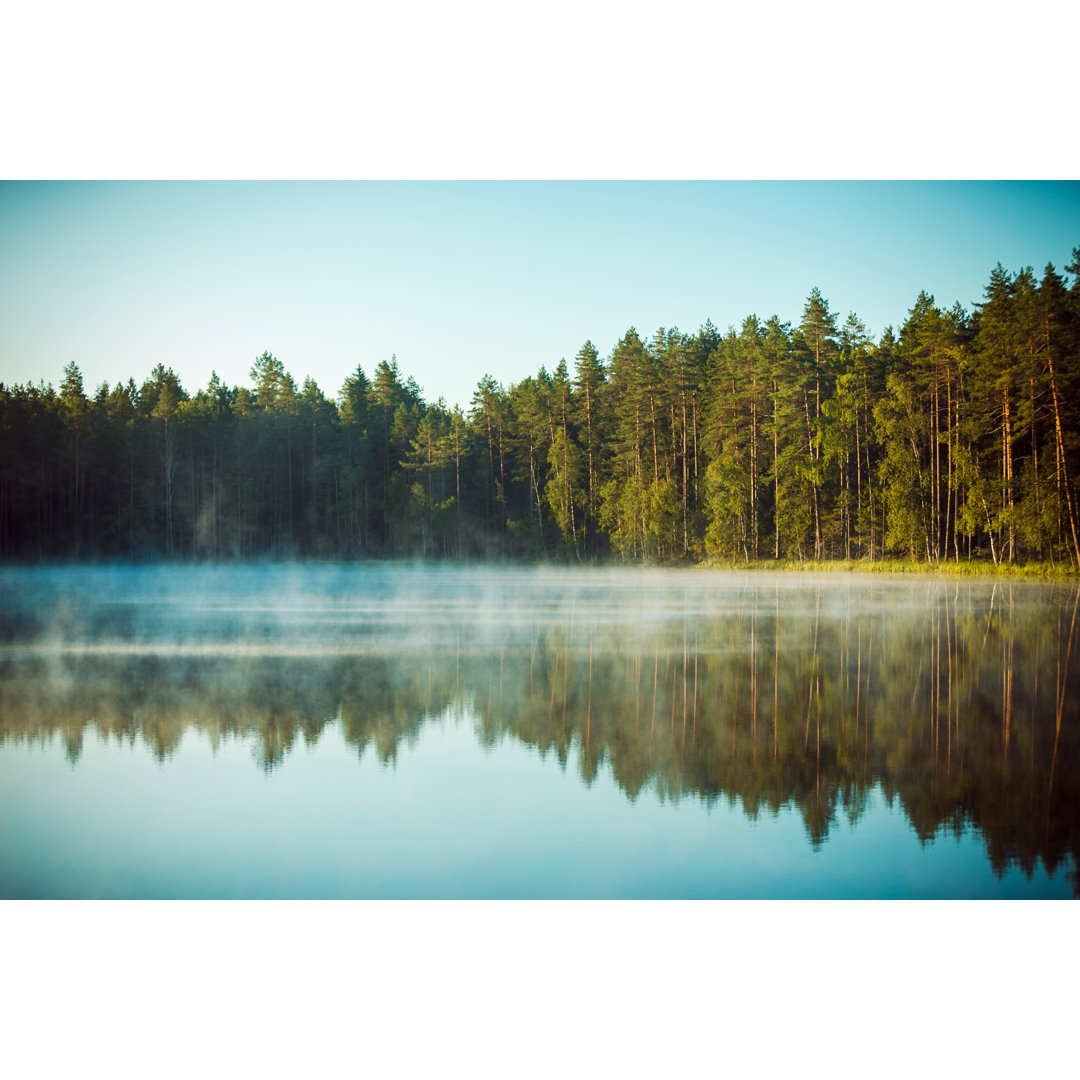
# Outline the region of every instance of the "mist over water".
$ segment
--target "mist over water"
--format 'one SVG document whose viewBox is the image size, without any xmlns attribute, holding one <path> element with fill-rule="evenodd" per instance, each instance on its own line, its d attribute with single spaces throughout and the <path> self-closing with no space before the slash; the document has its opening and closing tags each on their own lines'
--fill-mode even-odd
<svg viewBox="0 0 1080 1080">
<path fill-rule="evenodd" d="M 1066 585 L 832 574 L 470 566 L 464 565 L 272 565 L 3 569 L 0 579 L 0 815 L 20 824 L 0 837 L 0 895 L 497 896 L 1068 896 L 1076 893 L 1078 798 L 1077 587 Z"/>
</svg>

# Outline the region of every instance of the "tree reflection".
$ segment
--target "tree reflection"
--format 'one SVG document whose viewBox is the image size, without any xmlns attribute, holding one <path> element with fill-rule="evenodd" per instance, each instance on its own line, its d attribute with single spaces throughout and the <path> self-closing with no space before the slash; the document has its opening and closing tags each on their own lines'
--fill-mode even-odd
<svg viewBox="0 0 1080 1080">
<path fill-rule="evenodd" d="M 1005 585 L 982 604 L 968 592 L 935 584 L 918 603 L 899 609 L 856 602 L 787 613 L 777 598 L 757 596 L 714 616 L 660 620 L 647 627 L 539 619 L 525 631 L 488 648 L 463 637 L 327 657 L 103 655 L 6 651 L 0 655 L 0 741 L 61 738 L 70 760 L 77 762 L 87 727 L 127 743 L 141 738 L 162 761 L 172 755 L 188 727 L 204 732 L 215 746 L 227 737 L 252 737 L 262 768 L 277 769 L 298 743 L 316 744 L 329 723 L 339 723 L 348 744 L 387 763 L 447 708 L 474 718 L 479 739 L 487 745 L 510 736 L 567 766 L 572 756 L 586 785 L 607 767 L 629 799 L 738 801 L 749 819 L 797 806 L 811 844 L 820 846 L 840 819 L 858 823 L 876 786 L 904 812 L 921 841 L 978 828 L 996 873 L 1017 864 L 1030 876 L 1040 860 L 1051 875 L 1072 857 L 1074 887 L 1080 817 L 1080 688 L 1075 664 L 1078 594 L 1074 587 L 1048 587 L 1034 604 Z"/>
</svg>

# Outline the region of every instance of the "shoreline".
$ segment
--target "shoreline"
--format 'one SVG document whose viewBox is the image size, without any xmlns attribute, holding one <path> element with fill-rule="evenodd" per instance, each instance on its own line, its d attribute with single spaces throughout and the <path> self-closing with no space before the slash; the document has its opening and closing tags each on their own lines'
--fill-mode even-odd
<svg viewBox="0 0 1080 1080">
<path fill-rule="evenodd" d="M 746 571 L 888 574 L 907 575 L 936 575 L 952 577 L 992 577 L 1034 579 L 1080 579 L 1080 572 L 1071 566 L 1043 563 L 999 564 L 971 561 L 933 563 L 886 559 L 872 561 L 846 560 L 781 560 L 741 563 L 707 560 L 694 565 L 701 568 L 717 570 L 724 569 Z"/>
<path fill-rule="evenodd" d="M 956 562 L 926 563 L 898 559 L 858 560 L 806 560 L 788 559 L 739 562 L 706 558 L 697 562 L 628 561 L 609 559 L 595 561 L 508 559 L 489 560 L 425 559 L 327 559 L 280 556 L 252 559 L 186 559 L 148 558 L 143 560 L 77 559 L 52 559 L 29 561 L 0 561 L 0 571 L 108 568 L 123 569 L 166 567 L 180 569 L 319 566 L 332 567 L 365 566 L 444 568 L 537 568 L 595 570 L 692 570 L 753 573 L 865 574 L 964 577 L 982 577 L 1036 580 L 1079 580 L 1080 572 L 1070 565 L 1043 563 L 994 564 L 976 560 Z"/>
</svg>

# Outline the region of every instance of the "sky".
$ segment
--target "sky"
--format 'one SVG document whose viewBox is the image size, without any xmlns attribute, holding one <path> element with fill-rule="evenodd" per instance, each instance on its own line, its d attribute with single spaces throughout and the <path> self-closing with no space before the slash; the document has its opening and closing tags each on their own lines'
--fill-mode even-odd
<svg viewBox="0 0 1080 1080">
<path fill-rule="evenodd" d="M 79 364 L 88 393 L 101 383 L 145 379 L 158 362 L 175 370 L 189 393 L 205 387 L 213 370 L 229 385 L 249 385 L 252 360 L 269 349 L 301 385 L 309 375 L 331 397 L 359 364 L 370 378 L 376 364 L 396 355 L 403 377 L 414 376 L 427 400 L 467 407 L 480 377 L 488 373 L 507 386 L 575 354 L 590 339 L 604 358 L 632 325 L 646 341 L 660 326 L 694 333 L 709 318 L 721 331 L 753 314 L 797 323 L 810 290 L 817 286 L 841 321 L 853 310 L 877 339 L 889 324 L 898 329 L 922 289 L 942 306 L 973 308 L 999 260 L 1011 272 L 1031 264 L 1040 275 L 1048 260 L 1063 272 L 1080 240 L 1080 182 L 508 181 L 7 182 L 0 184 L 0 382 L 59 382 L 66 364 Z"/>
</svg>

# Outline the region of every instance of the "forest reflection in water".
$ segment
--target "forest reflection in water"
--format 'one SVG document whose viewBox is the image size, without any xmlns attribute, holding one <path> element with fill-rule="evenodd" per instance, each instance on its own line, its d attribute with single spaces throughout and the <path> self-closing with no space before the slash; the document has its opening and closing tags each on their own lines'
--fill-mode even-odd
<svg viewBox="0 0 1080 1080">
<path fill-rule="evenodd" d="M 588 786 L 605 766 L 628 799 L 736 801 L 748 819 L 796 806 L 810 844 L 818 848 L 841 820 L 858 823 L 875 788 L 900 807 L 920 839 L 978 829 L 994 872 L 1068 869 L 1075 894 L 1080 812 L 1076 585 L 845 576 L 739 575 L 703 571 L 625 572 L 445 569 L 251 567 L 198 572 L 175 569 L 6 572 L 0 582 L 6 612 L 0 656 L 0 744 L 63 738 L 70 761 L 77 763 L 87 730 L 126 741 L 144 740 L 165 761 L 189 728 L 210 738 L 250 737 L 264 770 L 280 766 L 300 740 L 312 745 L 334 724 L 360 756 L 370 748 L 385 763 L 449 710 L 468 710 L 485 745 L 511 737 L 576 771 Z"/>
</svg>

